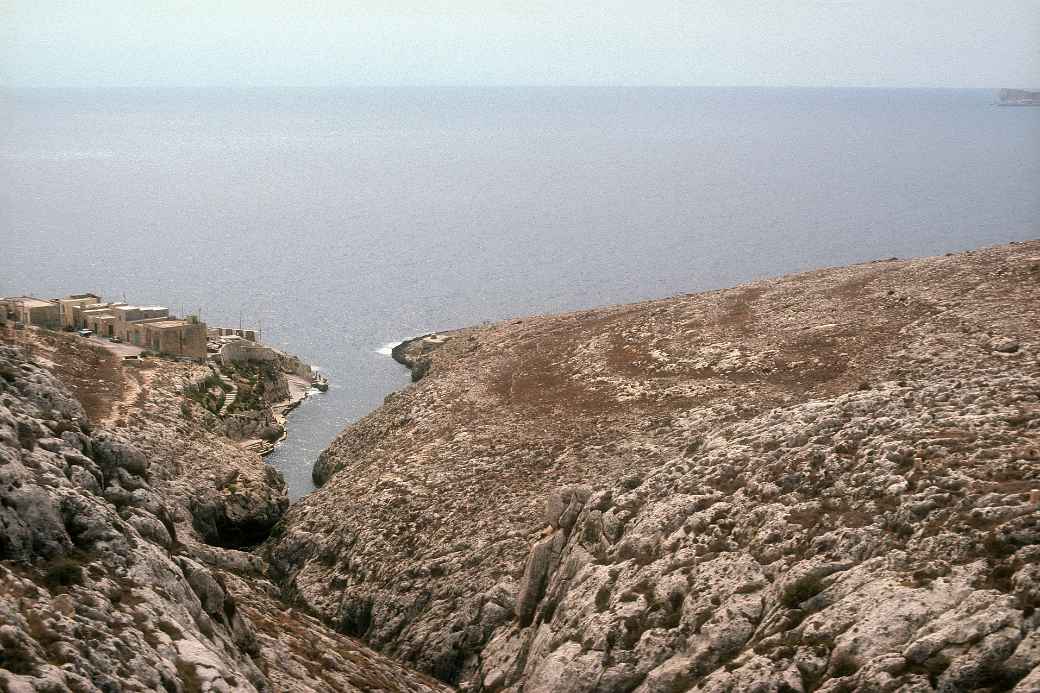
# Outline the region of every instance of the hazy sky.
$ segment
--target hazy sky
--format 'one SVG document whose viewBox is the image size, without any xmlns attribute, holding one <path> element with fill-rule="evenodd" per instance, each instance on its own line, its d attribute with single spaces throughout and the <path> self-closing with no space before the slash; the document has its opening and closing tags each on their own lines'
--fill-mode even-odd
<svg viewBox="0 0 1040 693">
<path fill-rule="evenodd" d="M 365 0 L 273 2 L 262 0 L 0 0 L 0 85 L 325 85 L 526 84 L 784 85 L 1040 87 L 1040 0 L 603 0 Z"/>
</svg>

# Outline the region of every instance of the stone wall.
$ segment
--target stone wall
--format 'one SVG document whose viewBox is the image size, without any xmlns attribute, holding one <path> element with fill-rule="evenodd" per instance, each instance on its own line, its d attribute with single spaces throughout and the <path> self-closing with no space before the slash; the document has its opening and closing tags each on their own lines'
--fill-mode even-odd
<svg viewBox="0 0 1040 693">
<path fill-rule="evenodd" d="M 278 360 L 274 350 L 243 340 L 235 340 L 224 344 L 218 354 L 223 365 L 230 365 L 235 362 L 274 362 Z"/>
<path fill-rule="evenodd" d="M 272 348 L 258 345 L 245 340 L 236 340 L 225 343 L 220 350 L 219 357 L 222 364 L 227 365 L 237 362 L 263 362 L 274 363 L 283 372 L 303 378 L 310 379 L 313 374 L 312 367 L 297 357 Z"/>
<path fill-rule="evenodd" d="M 259 343 L 257 331 L 249 329 L 243 329 L 223 327 L 209 327 L 208 331 L 210 335 L 214 337 L 227 336 L 237 336 L 255 343 Z"/>
</svg>

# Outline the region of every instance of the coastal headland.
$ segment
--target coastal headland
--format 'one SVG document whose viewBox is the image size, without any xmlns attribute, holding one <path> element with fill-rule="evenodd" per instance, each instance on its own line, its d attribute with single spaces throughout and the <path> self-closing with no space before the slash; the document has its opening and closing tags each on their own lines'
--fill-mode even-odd
<svg viewBox="0 0 1040 693">
<path fill-rule="evenodd" d="M 265 547 L 279 583 L 326 621 L 411 665 L 471 692 L 640 691 L 1037 690 L 1040 686 L 1038 616 L 1040 578 L 1040 242 L 1034 241 L 939 257 L 876 262 L 791 275 L 722 290 L 426 335 L 398 346 L 394 356 L 411 367 L 416 381 L 339 435 L 313 469 L 321 488 L 292 506 Z"/>
</svg>

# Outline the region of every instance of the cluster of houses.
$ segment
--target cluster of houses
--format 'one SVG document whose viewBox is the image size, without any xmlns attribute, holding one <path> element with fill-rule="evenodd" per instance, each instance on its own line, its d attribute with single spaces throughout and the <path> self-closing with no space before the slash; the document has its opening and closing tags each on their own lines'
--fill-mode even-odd
<svg viewBox="0 0 1040 693">
<path fill-rule="evenodd" d="M 166 307 L 130 305 L 124 302 L 105 302 L 96 294 L 85 293 L 49 300 L 25 296 L 0 298 L 0 320 L 12 320 L 17 324 L 55 330 L 88 330 L 102 337 L 120 341 L 161 354 L 205 360 L 207 353 L 207 327 L 195 315 L 179 319 L 172 315 Z"/>
<path fill-rule="evenodd" d="M 328 381 L 296 356 L 260 344 L 261 333 L 257 330 L 221 327 L 209 328 L 193 314 L 178 320 L 166 307 L 133 305 L 122 302 L 104 302 L 97 294 L 85 293 L 49 300 L 26 296 L 0 298 L 0 327 L 13 321 L 15 329 L 31 326 L 56 331 L 78 332 L 84 336 L 96 335 L 114 342 L 119 341 L 159 354 L 203 361 L 209 359 L 215 363 L 225 365 L 247 362 L 271 362 L 282 371 L 306 379 L 314 387 L 322 391 L 328 390 Z"/>
</svg>

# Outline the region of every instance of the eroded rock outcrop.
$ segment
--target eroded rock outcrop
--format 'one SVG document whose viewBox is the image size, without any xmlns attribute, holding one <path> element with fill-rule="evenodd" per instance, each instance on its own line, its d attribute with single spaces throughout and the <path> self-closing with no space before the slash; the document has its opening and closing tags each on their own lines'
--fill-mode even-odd
<svg viewBox="0 0 1040 693">
<path fill-rule="evenodd" d="M 1040 242 L 1031 242 L 938 258 L 880 262 L 795 275 L 721 291 L 558 316 L 529 318 L 458 333 L 421 355 L 430 362 L 424 378 L 342 433 L 319 460 L 321 489 L 290 509 L 268 549 L 278 579 L 332 624 L 445 680 L 475 691 L 662 691 L 1035 690 L 1040 682 L 1037 602 L 1040 553 L 1040 270 Z"/>
<path fill-rule="evenodd" d="M 64 356 L 40 343 L 31 359 L 21 349 L 0 345 L 0 691 L 356 691 L 360 690 L 429 691 L 445 689 L 327 628 L 310 616 L 287 608 L 266 576 L 267 565 L 256 555 L 205 544 L 258 521 L 266 527 L 277 521 L 285 507 L 283 484 L 269 474 L 258 459 L 231 457 L 221 461 L 219 447 L 202 459 L 207 434 L 186 428 L 176 444 L 177 428 L 164 433 L 165 420 L 138 419 L 145 405 L 120 410 L 127 419 L 111 427 L 89 422 L 79 402 L 49 373 Z M 210 476 L 234 471 L 247 491 L 239 500 L 211 492 Z M 161 411 L 165 389 L 154 379 L 150 406 Z M 228 526 L 210 531 L 200 524 L 200 513 Z"/>
<path fill-rule="evenodd" d="M 754 685 L 766 690 L 961 690 L 1014 684 L 1040 663 L 1034 654 L 1037 565 L 1040 558 L 1040 509 L 1017 480 L 991 480 L 987 469 L 996 458 L 1027 467 L 1029 450 L 1020 450 L 1020 407 L 1036 409 L 1040 378 L 1003 375 L 999 370 L 962 380 L 934 380 L 924 389 L 896 383 L 776 412 L 712 431 L 698 452 L 664 464 L 633 489 L 621 484 L 595 494 L 583 505 L 572 531 L 562 526 L 533 547 L 519 591 L 536 597 L 517 609 L 517 623 L 500 630 L 482 652 L 481 679 L 487 689 L 596 691 L 746 690 Z"/>
</svg>

